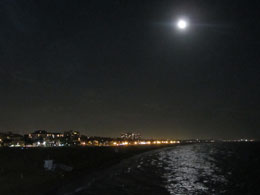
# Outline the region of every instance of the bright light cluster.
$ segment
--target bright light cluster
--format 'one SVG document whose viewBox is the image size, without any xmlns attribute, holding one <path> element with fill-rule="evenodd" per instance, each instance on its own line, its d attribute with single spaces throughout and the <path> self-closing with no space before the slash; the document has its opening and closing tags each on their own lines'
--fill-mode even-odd
<svg viewBox="0 0 260 195">
<path fill-rule="evenodd" d="M 187 20 L 181 19 L 180 18 L 177 22 L 177 25 L 178 29 L 183 30 L 187 28 L 188 27 L 188 23 Z"/>
<path fill-rule="evenodd" d="M 156 141 L 138 141 L 130 142 L 126 141 L 120 142 L 121 141 L 116 142 L 115 140 L 112 144 L 114 146 L 120 146 L 135 145 L 149 145 L 154 144 L 152 145 L 165 144 L 178 144 L 181 142 L 179 141 L 174 141 L 172 140 L 168 141 L 164 141 L 158 140 Z"/>
</svg>

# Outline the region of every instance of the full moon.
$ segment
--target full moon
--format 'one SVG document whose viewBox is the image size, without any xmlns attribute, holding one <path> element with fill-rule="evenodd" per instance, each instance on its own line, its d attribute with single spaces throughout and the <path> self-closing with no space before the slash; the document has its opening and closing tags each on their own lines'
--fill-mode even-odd
<svg viewBox="0 0 260 195">
<path fill-rule="evenodd" d="M 185 20 L 181 19 L 177 21 L 177 27 L 182 30 L 186 29 L 188 26 L 188 22 Z"/>
</svg>

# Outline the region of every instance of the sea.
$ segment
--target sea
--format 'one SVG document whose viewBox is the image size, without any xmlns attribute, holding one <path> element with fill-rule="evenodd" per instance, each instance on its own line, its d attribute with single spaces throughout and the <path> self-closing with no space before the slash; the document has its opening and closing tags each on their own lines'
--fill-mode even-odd
<svg viewBox="0 0 260 195">
<path fill-rule="evenodd" d="M 128 159 L 108 169 L 89 179 L 87 183 L 68 194 L 83 195 L 162 195 L 211 194 L 260 194 L 260 143 L 256 142 L 250 143 L 207 143 L 180 145 L 147 152 Z"/>
</svg>

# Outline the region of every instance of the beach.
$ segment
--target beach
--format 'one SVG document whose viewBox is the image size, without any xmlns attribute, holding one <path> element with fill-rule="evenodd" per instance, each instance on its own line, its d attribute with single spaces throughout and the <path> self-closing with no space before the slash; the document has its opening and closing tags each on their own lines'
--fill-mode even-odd
<svg viewBox="0 0 260 195">
<path fill-rule="evenodd" d="M 47 194 L 77 181 L 81 181 L 81 178 L 85 178 L 85 176 L 97 171 L 101 171 L 113 165 L 118 163 L 124 159 L 128 158 L 137 154 L 162 147 L 163 146 L 134 146 L 132 147 L 73 147 L 51 148 L 0 148 L 0 181 L 1 183 L 0 194 L 11 195 L 16 194 L 23 195 L 27 195 L 29 190 L 31 194 L 39 195 L 37 194 Z M 52 162 L 61 166 L 61 168 L 57 167 L 55 170 L 47 171 L 44 167 L 44 161 L 49 159 L 54 161 Z M 62 168 L 70 168 L 69 171 Z"/>
</svg>

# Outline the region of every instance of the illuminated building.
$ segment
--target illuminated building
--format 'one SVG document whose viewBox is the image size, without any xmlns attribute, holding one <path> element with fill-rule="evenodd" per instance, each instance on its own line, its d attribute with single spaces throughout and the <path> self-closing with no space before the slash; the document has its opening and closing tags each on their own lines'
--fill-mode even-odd
<svg viewBox="0 0 260 195">
<path fill-rule="evenodd" d="M 139 133 L 135 133 L 130 132 L 126 133 L 123 133 L 121 134 L 121 138 L 125 140 L 140 140 L 141 139 L 141 135 Z"/>
<path fill-rule="evenodd" d="M 68 146 L 79 145 L 80 145 L 80 141 L 81 141 L 80 137 L 80 133 L 78 131 L 70 130 L 71 131 L 64 132 L 64 144 Z"/>
<path fill-rule="evenodd" d="M 47 147 L 54 146 L 61 146 L 63 141 L 64 135 L 63 133 L 54 133 L 48 132 L 44 130 L 38 130 L 33 133 L 31 133 L 25 136 L 25 138 L 26 142 L 30 145 L 37 146 L 49 146 Z"/>
<path fill-rule="evenodd" d="M 13 132 L 8 132 L 10 133 L 4 133 L 0 134 L 0 146 L 15 147 L 24 146 L 25 142 L 24 141 L 24 137 L 22 135 L 11 133 Z"/>
</svg>

